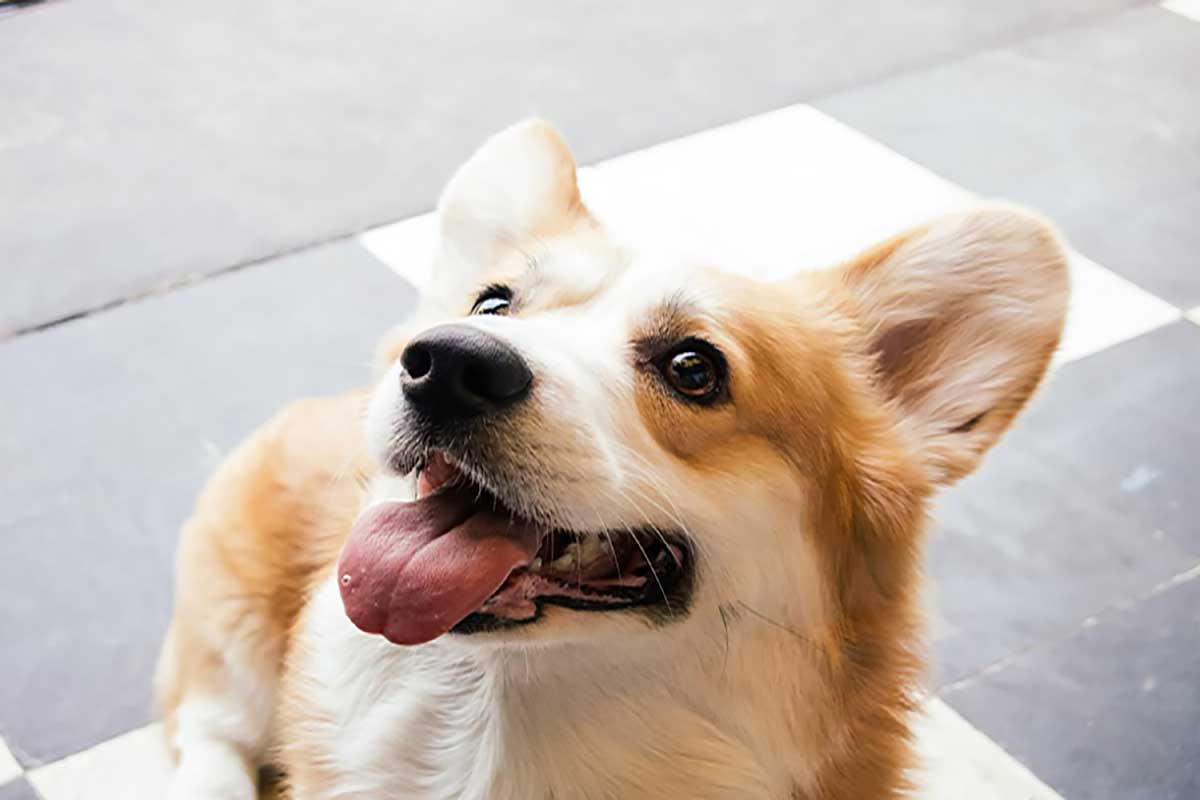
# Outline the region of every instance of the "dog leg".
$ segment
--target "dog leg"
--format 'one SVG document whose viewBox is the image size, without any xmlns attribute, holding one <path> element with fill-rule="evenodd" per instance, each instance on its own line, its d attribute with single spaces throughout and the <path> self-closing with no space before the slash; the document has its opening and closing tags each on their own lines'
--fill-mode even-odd
<svg viewBox="0 0 1200 800">
<path fill-rule="evenodd" d="M 256 796 L 256 773 L 271 743 L 280 676 L 290 630 L 318 577 L 330 570 L 362 499 L 361 481 L 369 466 L 361 447 L 360 421 L 364 396 L 351 394 L 297 402 L 260 428 L 222 463 L 207 485 L 183 531 L 178 554 L 174 617 L 164 646 L 155 683 L 168 744 L 179 762 L 169 800 L 253 800 Z"/>
<path fill-rule="evenodd" d="M 223 654 L 197 640 L 196 631 L 183 632 L 174 625 L 165 649 L 160 677 L 160 694 L 174 701 L 165 714 L 164 723 L 171 749 L 177 756 L 177 766 L 170 787 L 167 800 L 254 800 L 257 796 L 257 769 L 270 741 L 278 678 L 279 643 L 268 639 L 229 641 Z M 177 669 L 185 658 L 189 668 Z"/>
</svg>

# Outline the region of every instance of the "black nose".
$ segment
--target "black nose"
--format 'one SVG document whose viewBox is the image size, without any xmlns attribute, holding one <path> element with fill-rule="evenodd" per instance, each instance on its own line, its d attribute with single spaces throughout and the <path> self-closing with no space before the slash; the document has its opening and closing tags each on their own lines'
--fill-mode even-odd
<svg viewBox="0 0 1200 800">
<path fill-rule="evenodd" d="M 450 324 L 432 328 L 419 335 L 407 345 L 400 358 L 404 373 L 401 378 L 402 390 L 407 400 L 423 415 L 436 421 L 450 421 L 483 415 L 512 405 L 527 395 L 533 375 L 517 350 L 496 336 L 467 325 Z"/>
</svg>

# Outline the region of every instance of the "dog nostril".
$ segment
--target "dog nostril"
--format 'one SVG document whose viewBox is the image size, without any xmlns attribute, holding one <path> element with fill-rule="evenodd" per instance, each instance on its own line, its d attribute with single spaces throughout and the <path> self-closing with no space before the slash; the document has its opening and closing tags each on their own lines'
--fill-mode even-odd
<svg viewBox="0 0 1200 800">
<path fill-rule="evenodd" d="M 420 379 L 431 371 L 433 358 L 430 350 L 421 344 L 413 344 L 406 348 L 401 357 L 401 364 L 405 372 L 413 379 Z"/>
</svg>

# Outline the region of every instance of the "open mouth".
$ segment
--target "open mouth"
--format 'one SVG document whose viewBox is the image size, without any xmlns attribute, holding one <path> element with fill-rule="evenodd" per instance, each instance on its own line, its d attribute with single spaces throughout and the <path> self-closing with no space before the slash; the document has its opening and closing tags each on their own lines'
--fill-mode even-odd
<svg viewBox="0 0 1200 800">
<path fill-rule="evenodd" d="M 609 612 L 640 607 L 672 614 L 684 604 L 692 558 L 683 536 L 651 529 L 584 531 L 553 529 L 511 512 L 494 494 L 468 478 L 445 452 L 431 453 L 418 472 L 417 498 L 411 502 L 389 501 L 369 508 L 356 522 L 343 550 L 338 571 L 343 602 L 350 618 L 362 631 L 380 633 L 397 644 L 419 644 L 451 631 L 469 633 L 529 623 L 539 618 L 545 604 L 595 612 Z"/>
</svg>

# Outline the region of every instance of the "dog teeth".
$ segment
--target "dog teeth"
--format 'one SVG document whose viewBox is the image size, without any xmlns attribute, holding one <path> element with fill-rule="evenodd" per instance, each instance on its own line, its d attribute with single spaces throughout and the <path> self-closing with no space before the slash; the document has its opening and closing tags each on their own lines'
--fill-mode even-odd
<svg viewBox="0 0 1200 800">
<path fill-rule="evenodd" d="M 585 564 L 589 564 L 601 558 L 605 553 L 604 546 L 601 540 L 598 536 L 588 536 L 583 539 L 578 556 L 580 563 Z"/>
<path fill-rule="evenodd" d="M 543 564 L 543 560 L 540 556 L 535 558 L 529 565 L 529 571 L 536 573 L 540 572 Z"/>
<path fill-rule="evenodd" d="M 552 571 L 563 572 L 573 569 L 576 563 L 579 548 L 577 542 L 571 542 L 564 550 L 563 554 L 552 561 L 548 566 Z"/>
<path fill-rule="evenodd" d="M 607 551 L 605 543 L 595 536 L 587 536 L 571 542 L 566 547 L 563 554 L 547 565 L 550 570 L 561 573 L 572 572 L 603 557 Z"/>
</svg>

